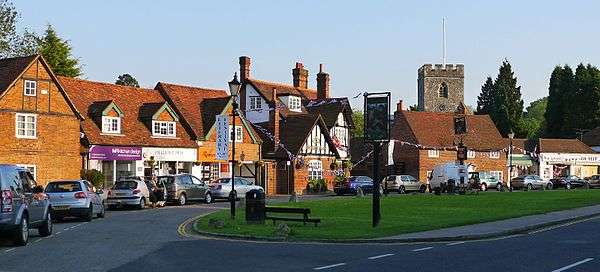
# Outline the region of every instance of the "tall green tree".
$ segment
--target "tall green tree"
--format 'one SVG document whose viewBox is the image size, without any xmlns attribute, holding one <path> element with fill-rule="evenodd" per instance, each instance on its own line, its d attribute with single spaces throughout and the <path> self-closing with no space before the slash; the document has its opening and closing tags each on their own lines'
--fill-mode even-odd
<svg viewBox="0 0 600 272">
<path fill-rule="evenodd" d="M 115 83 L 115 84 L 120 85 L 136 87 L 140 88 L 138 81 L 131 75 L 126 73 L 126 74 L 119 75 Z"/>
<path fill-rule="evenodd" d="M 572 124 L 567 121 L 572 118 L 569 115 L 569 102 L 574 99 L 576 87 L 575 84 L 575 76 L 572 69 L 567 65 L 562 66 L 564 67 L 556 66 L 551 75 L 549 85 L 549 93 L 546 111 L 544 115 L 545 121 L 543 137 L 558 138 L 569 137 L 572 129 Z"/>
<path fill-rule="evenodd" d="M 68 41 L 59 37 L 54 29 L 51 25 L 48 25 L 44 35 L 41 39 L 40 44 L 39 52 L 46 60 L 55 74 L 68 77 L 76 77 L 82 75 L 81 67 L 78 59 L 72 56 L 71 47 Z"/>
<path fill-rule="evenodd" d="M 494 88 L 497 96 L 496 99 L 495 110 L 492 112 L 491 117 L 494 121 L 502 135 L 506 136 L 511 131 L 515 132 L 520 137 L 526 136 L 519 126 L 523 112 L 523 105 L 524 103 L 521 96 L 520 86 L 517 86 L 517 79 L 514 75 L 511 65 L 508 60 L 504 60 L 499 70 L 499 74 L 494 83 Z"/>
<path fill-rule="evenodd" d="M 489 76 L 488 76 L 484 85 L 482 85 L 480 94 L 478 97 L 476 112 L 476 114 L 489 114 L 494 111 L 495 93 L 493 79 Z"/>
<path fill-rule="evenodd" d="M 352 130 L 353 137 L 361 137 L 363 136 L 364 122 L 364 118 L 363 113 L 361 110 L 357 109 L 353 109 L 352 116 L 354 125 L 353 132 Z"/>
<path fill-rule="evenodd" d="M 14 5 L 10 1 L 6 0 L 0 0 L 0 57 L 4 58 L 12 56 L 12 46 L 16 38 L 17 38 L 16 25 L 19 16 Z"/>
<path fill-rule="evenodd" d="M 570 110 L 568 115 L 573 126 L 572 128 L 573 132 L 583 129 L 590 129 L 594 128 L 600 124 L 600 70 L 597 68 L 589 64 L 587 65 L 579 64 L 575 73 L 575 86 L 576 84 L 575 96 L 571 99 L 569 107 Z"/>
</svg>

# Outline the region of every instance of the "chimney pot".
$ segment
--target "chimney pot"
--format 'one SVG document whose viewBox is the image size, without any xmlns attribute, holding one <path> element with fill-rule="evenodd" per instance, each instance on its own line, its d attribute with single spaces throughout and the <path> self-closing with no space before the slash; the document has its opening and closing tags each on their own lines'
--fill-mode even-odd
<svg viewBox="0 0 600 272">
<path fill-rule="evenodd" d="M 295 68 L 293 70 L 292 68 L 293 82 L 294 87 L 307 89 L 308 87 L 308 70 L 306 70 L 301 62 L 296 62 Z"/>
<path fill-rule="evenodd" d="M 243 83 L 246 79 L 250 78 L 251 58 L 247 56 L 241 56 L 240 58 L 239 56 L 240 74 L 240 81 Z"/>
<path fill-rule="evenodd" d="M 403 111 L 403 101 L 401 98 L 397 104 L 397 111 L 399 112 Z"/>
<path fill-rule="evenodd" d="M 324 65 L 320 63 L 319 68 L 319 72 L 317 75 L 317 98 L 320 99 L 326 99 L 330 97 L 329 83 L 330 79 L 329 74 L 324 72 Z"/>
</svg>

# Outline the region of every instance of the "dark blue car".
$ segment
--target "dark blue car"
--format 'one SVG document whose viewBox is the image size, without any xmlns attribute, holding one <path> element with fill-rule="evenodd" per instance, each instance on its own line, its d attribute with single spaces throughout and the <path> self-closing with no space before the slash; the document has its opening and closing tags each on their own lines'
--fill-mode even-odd
<svg viewBox="0 0 600 272">
<path fill-rule="evenodd" d="M 334 188 L 334 192 L 338 195 L 351 194 L 356 195 L 359 187 L 362 189 L 363 193 L 372 193 L 373 189 L 373 181 L 370 177 L 366 176 L 350 176 L 341 183 L 336 185 Z"/>
</svg>

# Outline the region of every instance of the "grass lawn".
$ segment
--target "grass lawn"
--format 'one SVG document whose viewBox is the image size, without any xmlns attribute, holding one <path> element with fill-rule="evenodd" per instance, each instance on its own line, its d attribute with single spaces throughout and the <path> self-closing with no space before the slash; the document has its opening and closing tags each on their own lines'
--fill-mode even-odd
<svg viewBox="0 0 600 272">
<path fill-rule="evenodd" d="M 321 218 L 322 222 L 316 227 L 311 224 L 304 225 L 294 222 L 286 222 L 292 231 L 288 238 L 297 240 L 308 239 L 340 239 L 385 237 L 399 234 L 479 223 L 573 208 L 596 204 L 600 204 L 600 190 L 558 190 L 554 191 L 542 191 L 503 193 L 489 192 L 476 195 L 450 196 L 446 195 L 438 196 L 428 194 L 408 195 L 393 195 L 389 197 L 382 197 L 381 204 L 382 219 L 378 228 L 371 228 L 371 197 L 358 198 L 354 197 L 333 198 L 293 203 L 279 203 L 275 206 L 305 207 L 311 209 L 311 217 Z M 273 237 L 275 228 L 269 220 L 263 225 L 249 225 L 245 223 L 244 211 L 239 209 L 235 221 L 231 220 L 228 209 L 211 214 L 200 219 L 193 225 L 196 229 L 209 232 L 267 237 Z M 225 227 L 220 229 L 207 226 L 210 218 L 224 219 Z"/>
</svg>

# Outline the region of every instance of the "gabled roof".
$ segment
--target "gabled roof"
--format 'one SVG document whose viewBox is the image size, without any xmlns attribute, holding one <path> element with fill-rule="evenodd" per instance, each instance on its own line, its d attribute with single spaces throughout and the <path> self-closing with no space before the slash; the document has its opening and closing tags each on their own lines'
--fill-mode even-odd
<svg viewBox="0 0 600 272">
<path fill-rule="evenodd" d="M 541 153 L 587 153 L 592 154 L 597 153 L 589 147 L 589 146 L 577 139 L 545 139 L 541 138 L 538 140 L 539 144 L 538 150 Z"/>
<path fill-rule="evenodd" d="M 272 98 L 273 94 L 273 89 L 277 89 L 277 95 L 280 96 L 292 95 L 301 97 L 305 99 L 316 99 L 317 94 L 315 89 L 308 89 L 295 87 L 291 85 L 260 80 L 249 78 L 244 81 L 252 85 L 263 97 L 269 104 L 273 104 Z"/>
<path fill-rule="evenodd" d="M 42 64 L 47 70 L 50 77 L 52 79 L 56 82 L 57 87 L 71 109 L 79 119 L 84 119 L 83 115 L 79 111 L 75 106 L 58 79 L 43 57 L 40 54 L 23 57 L 19 57 L 0 59 L 0 99 L 5 95 L 7 90 L 20 78 L 33 63 L 39 59 Z"/>
<path fill-rule="evenodd" d="M 171 139 L 158 137 L 153 137 L 149 122 L 154 114 L 166 105 L 166 101 L 157 90 L 140 88 L 62 77 L 58 77 L 66 92 L 70 94 L 76 107 L 87 113 L 88 118 L 81 122 L 81 127 L 89 143 L 99 145 L 134 146 L 179 147 L 196 147 L 197 145 L 183 127 L 178 127 L 176 138 Z M 109 101 L 118 105 L 123 112 L 121 127 L 123 136 L 107 135 L 102 133 L 102 128 L 93 112 L 95 107 L 100 108 L 107 105 Z"/>
<path fill-rule="evenodd" d="M 328 127 L 332 127 L 336 123 L 339 113 L 343 113 L 349 126 L 352 127 L 354 126 L 352 116 L 352 111 L 349 102 L 347 98 L 326 98 L 328 99 L 311 100 L 305 104 L 305 107 L 309 113 L 314 114 L 320 114 Z"/>
<path fill-rule="evenodd" d="M 426 148 L 451 148 L 457 145 L 460 141 L 460 137 L 454 135 L 454 113 L 438 112 L 401 111 L 400 114 L 395 115 L 394 125 L 392 129 L 392 136 L 394 139 L 422 145 Z M 506 143 L 497 129 L 490 117 L 486 115 L 466 115 L 466 119 L 468 131 L 463 138 L 463 142 L 468 148 L 481 151 L 500 150 L 506 147 Z"/>
</svg>

